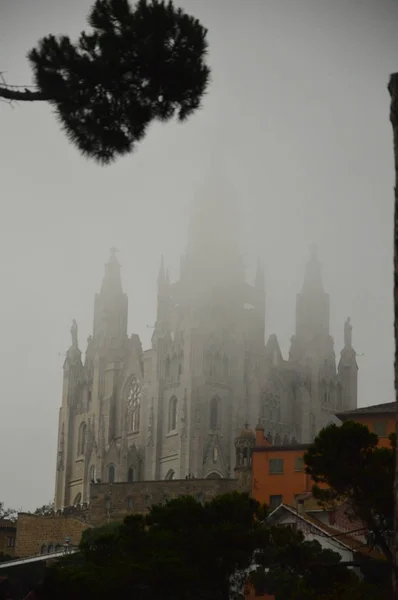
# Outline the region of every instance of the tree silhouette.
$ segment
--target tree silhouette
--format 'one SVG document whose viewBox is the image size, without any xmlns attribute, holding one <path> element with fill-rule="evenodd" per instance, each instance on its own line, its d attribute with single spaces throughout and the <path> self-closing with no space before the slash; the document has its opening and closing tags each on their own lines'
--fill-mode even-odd
<svg viewBox="0 0 398 600">
<path fill-rule="evenodd" d="M 60 122 L 68 137 L 78 148 L 82 154 L 102 164 L 109 164 L 118 157 L 132 152 L 136 144 L 144 137 L 149 125 L 156 120 L 167 121 L 177 115 L 178 121 L 184 121 L 198 109 L 209 82 L 210 70 L 205 61 L 207 50 L 206 30 L 197 19 L 174 7 L 173 3 L 160 0 L 139 0 L 133 8 L 127 0 L 96 0 L 87 18 L 92 32 L 82 32 L 75 44 L 68 37 L 49 35 L 40 40 L 37 46 L 29 52 L 28 57 L 33 70 L 35 88 L 17 88 L 4 84 L 0 86 L 0 98 L 11 101 L 47 102 L 53 107 Z"/>
</svg>

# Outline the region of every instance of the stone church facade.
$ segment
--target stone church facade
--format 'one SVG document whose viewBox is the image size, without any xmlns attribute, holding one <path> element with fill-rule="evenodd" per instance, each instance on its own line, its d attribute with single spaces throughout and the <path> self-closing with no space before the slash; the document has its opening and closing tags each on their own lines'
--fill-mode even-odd
<svg viewBox="0 0 398 600">
<path fill-rule="evenodd" d="M 239 218 L 229 219 L 228 231 L 220 238 L 220 227 L 230 206 L 222 199 L 215 204 L 198 206 L 191 219 L 187 249 L 182 261 L 179 281 L 171 282 L 162 260 L 158 278 L 157 317 L 150 350 L 143 351 L 138 335 L 127 336 L 128 299 L 122 288 L 121 269 L 114 249 L 106 266 L 101 291 L 95 296 L 93 333 L 88 340 L 84 361 L 79 347 L 77 325 L 74 321 L 71 328 L 72 342 L 65 359 L 62 403 L 59 416 L 55 501 L 55 509 L 88 502 L 91 483 L 127 483 L 192 478 L 233 479 L 236 462 L 235 440 L 246 423 L 253 427 L 260 422 L 270 442 L 276 445 L 310 442 L 321 428 L 336 419 L 335 413 L 357 408 L 357 371 L 356 354 L 352 346 L 352 329 L 349 318 L 345 325 L 345 342 L 337 368 L 333 341 L 329 329 L 329 297 L 323 288 L 320 265 L 314 247 L 305 270 L 302 291 L 297 295 L 296 324 L 288 358 L 284 360 L 275 334 L 265 344 L 265 290 L 263 270 L 259 264 L 253 285 L 246 282 L 238 241 Z"/>
</svg>

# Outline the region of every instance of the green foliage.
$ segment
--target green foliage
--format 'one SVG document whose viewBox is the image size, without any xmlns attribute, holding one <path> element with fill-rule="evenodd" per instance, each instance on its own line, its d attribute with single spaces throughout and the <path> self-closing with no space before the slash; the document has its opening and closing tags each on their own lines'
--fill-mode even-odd
<svg viewBox="0 0 398 600">
<path fill-rule="evenodd" d="M 175 499 L 162 506 L 154 506 L 146 516 L 136 515 L 127 517 L 122 524 L 112 524 L 85 532 L 80 547 L 81 553 L 61 561 L 58 566 L 49 570 L 42 593 L 43 598 L 68 598 L 85 599 L 120 595 L 124 597 L 129 589 L 132 598 L 137 597 L 175 600 L 189 598 L 228 599 L 231 576 L 237 571 L 245 571 L 251 562 L 253 553 L 259 542 L 258 534 L 262 528 L 260 520 L 265 513 L 258 503 L 245 494 L 234 493 L 225 495 L 203 505 L 190 496 Z"/>
<path fill-rule="evenodd" d="M 36 508 L 33 514 L 36 515 L 46 516 L 51 515 L 54 513 L 54 503 L 53 501 L 40 507 Z"/>
<path fill-rule="evenodd" d="M 322 489 L 316 484 L 313 489 L 314 495 L 325 504 L 348 499 L 354 516 L 363 521 L 374 534 L 376 543 L 382 550 L 388 560 L 393 560 L 388 543 L 388 535 L 393 526 L 393 510 L 394 506 L 393 487 L 395 464 L 395 437 L 391 438 L 391 448 L 377 447 L 378 437 L 365 426 L 358 423 L 349 421 L 340 426 L 332 424 L 321 431 L 305 455 L 306 471 L 316 483 L 326 484 L 331 489 Z"/>
<path fill-rule="evenodd" d="M 4 502 L 0 501 L 0 519 L 6 519 L 15 522 L 17 518 L 17 511 L 14 509 L 7 508 L 5 507 Z"/>
<path fill-rule="evenodd" d="M 77 42 L 73 44 L 67 36 L 46 36 L 28 55 L 33 69 L 36 86 L 44 98 L 54 106 L 59 119 L 69 138 L 83 154 L 103 164 L 109 163 L 117 157 L 131 152 L 137 142 L 143 138 L 150 123 L 156 120 L 167 121 L 175 115 L 182 122 L 199 107 L 209 81 L 210 71 L 205 62 L 207 50 L 206 31 L 197 19 L 174 7 L 172 3 L 159 0 L 139 0 L 134 8 L 126 0 L 96 0 L 87 20 L 93 31 L 89 33 L 82 32 Z"/>
<path fill-rule="evenodd" d="M 301 532 L 296 532 L 288 527 L 274 527 L 268 531 L 268 542 L 256 556 L 257 569 L 252 575 L 252 581 L 256 588 L 266 589 L 269 594 L 274 594 L 277 600 L 343 600 L 376 599 L 375 590 L 361 583 L 353 572 L 341 563 L 341 558 L 339 554 L 328 549 L 323 549 L 317 541 L 304 541 Z"/>
<path fill-rule="evenodd" d="M 42 600 L 91 599 L 118 597 L 146 600 L 229 600 L 233 597 L 241 597 L 254 557 L 257 567 L 252 580 L 258 584 L 262 580 L 276 595 L 276 600 L 318 600 L 374 600 L 374 596 L 358 595 L 361 585 L 354 574 L 341 563 L 339 554 L 321 548 L 317 542 L 305 543 L 302 535 L 289 527 L 267 527 L 264 523 L 266 510 L 246 494 L 233 493 L 221 496 L 203 505 L 188 496 L 173 500 L 161 506 L 154 506 L 146 516 L 136 515 L 127 517 L 122 524 L 113 523 L 97 529 L 87 530 L 83 535 L 79 554 L 67 557 L 49 569 L 38 597 Z"/>
</svg>

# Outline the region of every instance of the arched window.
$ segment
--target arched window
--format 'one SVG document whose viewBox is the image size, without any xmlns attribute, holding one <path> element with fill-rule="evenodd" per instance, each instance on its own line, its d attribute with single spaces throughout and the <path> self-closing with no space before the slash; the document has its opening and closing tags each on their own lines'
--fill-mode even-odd
<svg viewBox="0 0 398 600">
<path fill-rule="evenodd" d="M 84 422 L 80 424 L 78 435 L 78 456 L 80 456 L 84 454 L 86 446 L 87 428 L 87 424 Z"/>
<path fill-rule="evenodd" d="M 167 356 L 165 362 L 165 378 L 167 381 L 170 377 L 171 361 L 169 356 Z"/>
<path fill-rule="evenodd" d="M 110 483 L 114 483 L 115 481 L 115 467 L 114 465 L 110 465 L 108 469 L 108 482 Z"/>
<path fill-rule="evenodd" d="M 81 502 L 82 497 L 81 493 L 78 493 L 75 498 L 73 504 L 75 506 L 80 504 Z"/>
<path fill-rule="evenodd" d="M 174 470 L 170 469 L 166 475 L 165 480 L 174 480 L 176 479 Z"/>
<path fill-rule="evenodd" d="M 169 404 L 168 425 L 168 430 L 169 432 L 174 431 L 177 429 L 177 399 L 174 395 L 170 400 Z"/>
<path fill-rule="evenodd" d="M 127 502 L 127 506 L 128 510 L 133 510 L 133 499 L 130 497 L 128 497 Z"/>
<path fill-rule="evenodd" d="M 90 481 L 91 483 L 95 483 L 96 479 L 96 470 L 95 465 L 92 465 L 90 469 Z"/>
<path fill-rule="evenodd" d="M 133 376 L 130 382 L 127 393 L 127 405 L 129 417 L 129 430 L 133 432 L 138 432 L 140 425 L 140 412 L 141 392 L 141 388 L 140 383 L 137 378 Z"/>
<path fill-rule="evenodd" d="M 131 466 L 128 471 L 128 483 L 133 483 L 134 481 L 134 470 Z"/>
<path fill-rule="evenodd" d="M 228 378 L 229 374 L 229 361 L 227 356 L 225 355 L 224 354 L 223 361 L 223 372 L 224 378 Z"/>
<path fill-rule="evenodd" d="M 219 423 L 219 399 L 215 397 L 213 397 L 210 404 L 210 427 L 211 429 L 215 429 L 218 427 Z"/>
</svg>

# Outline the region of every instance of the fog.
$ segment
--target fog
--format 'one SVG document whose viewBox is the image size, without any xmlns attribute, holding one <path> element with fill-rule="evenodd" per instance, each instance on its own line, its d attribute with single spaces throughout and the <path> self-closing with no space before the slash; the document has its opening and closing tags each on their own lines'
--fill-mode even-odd
<svg viewBox="0 0 398 600">
<path fill-rule="evenodd" d="M 1 406 L 0 427 L 0 497 L 7 505 L 28 510 L 51 500 L 54 493 L 58 409 L 60 405 L 64 354 L 70 343 L 70 324 L 76 318 L 82 352 L 92 328 L 94 294 L 99 290 L 110 247 L 117 245 L 125 290 L 129 297 L 129 333 L 136 332 L 147 349 L 156 315 L 156 280 L 162 253 L 172 280 L 178 279 L 180 255 L 186 248 L 191 202 L 201 196 L 208 207 L 208 219 L 212 218 L 211 198 L 233 197 L 240 211 L 242 249 L 248 281 L 252 281 L 258 257 L 262 260 L 267 281 L 266 337 L 275 332 L 286 359 L 295 321 L 295 297 L 301 287 L 310 244 L 315 243 L 323 266 L 323 282 L 331 300 L 331 327 L 337 358 L 342 347 L 344 320 L 351 315 L 359 368 L 359 406 L 393 400 L 393 310 L 392 277 L 393 159 L 387 83 L 390 72 L 398 70 L 398 3 L 391 0 L 252 0 L 176 0 L 179 5 L 199 18 L 209 29 L 209 58 L 213 80 L 201 110 L 185 124 L 154 125 L 133 154 L 104 169 L 83 158 L 67 140 L 48 105 L 11 106 L 0 102 L 1 280 L 0 343 Z M 0 68 L 8 83 L 27 85 L 32 80 L 25 53 L 49 32 L 76 35 L 84 28 L 90 0 L 2 0 L 0 6 Z"/>
</svg>

